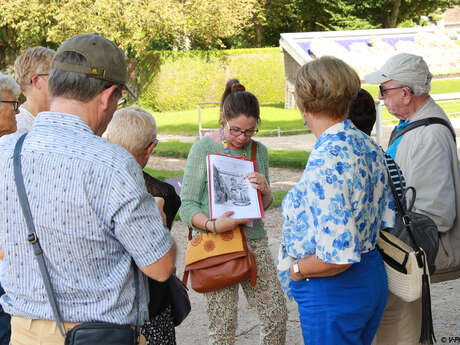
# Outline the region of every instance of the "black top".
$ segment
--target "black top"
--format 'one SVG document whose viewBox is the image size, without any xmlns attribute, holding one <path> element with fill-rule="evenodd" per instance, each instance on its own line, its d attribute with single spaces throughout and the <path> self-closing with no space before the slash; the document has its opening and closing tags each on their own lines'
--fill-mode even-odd
<svg viewBox="0 0 460 345">
<path fill-rule="evenodd" d="M 152 177 L 144 172 L 143 174 L 147 190 L 152 196 L 161 197 L 165 200 L 164 206 L 164 210 L 167 220 L 167 227 L 171 229 L 174 218 L 180 207 L 181 203 L 180 197 L 177 194 L 173 186 L 167 183 Z M 150 318 L 154 317 L 164 310 L 171 302 L 167 282 L 160 282 L 150 279 L 149 280 L 149 291 L 150 295 L 149 310 Z"/>
</svg>

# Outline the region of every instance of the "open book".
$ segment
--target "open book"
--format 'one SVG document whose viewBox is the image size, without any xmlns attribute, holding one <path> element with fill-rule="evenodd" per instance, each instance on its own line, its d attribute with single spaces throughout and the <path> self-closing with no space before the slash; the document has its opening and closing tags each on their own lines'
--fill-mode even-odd
<svg viewBox="0 0 460 345">
<path fill-rule="evenodd" d="M 210 219 L 216 219 L 226 211 L 235 211 L 231 218 L 246 219 L 259 219 L 264 217 L 261 194 L 258 190 L 252 187 L 250 183 L 244 176 L 247 174 L 258 170 L 255 162 L 228 156 L 216 154 L 208 154 L 207 159 L 208 181 L 210 213 Z"/>
</svg>

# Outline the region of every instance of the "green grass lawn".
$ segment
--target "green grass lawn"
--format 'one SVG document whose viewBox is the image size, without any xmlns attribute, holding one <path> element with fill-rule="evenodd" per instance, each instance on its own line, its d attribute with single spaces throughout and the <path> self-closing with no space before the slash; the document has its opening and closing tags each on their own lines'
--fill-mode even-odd
<svg viewBox="0 0 460 345">
<path fill-rule="evenodd" d="M 183 177 L 183 171 L 179 170 L 159 170 L 148 168 L 144 168 L 143 171 L 153 177 L 159 179 L 157 180 L 163 181 L 169 178 Z"/>
<path fill-rule="evenodd" d="M 306 131 L 304 128 L 303 122 L 297 109 L 285 109 L 282 104 L 274 105 L 261 105 L 261 118 L 262 120 L 260 128 L 262 131 L 257 135 L 276 135 L 276 131 L 278 127 L 285 131 L 294 130 L 301 130 L 298 132 L 288 132 L 283 134 L 299 134 Z M 162 134 L 194 136 L 198 134 L 198 113 L 196 108 L 190 110 L 182 111 L 164 112 L 160 113 L 156 112 L 152 112 L 156 119 L 159 133 Z M 460 92 L 460 78 L 448 79 L 433 80 L 432 85 L 432 94 Z M 202 128 L 218 128 L 219 109 L 217 106 L 202 106 L 201 110 Z M 444 103 L 440 105 L 449 113 L 460 112 L 460 102 L 454 102 L 450 103 Z M 377 99 L 378 88 L 376 85 L 363 85 L 363 87 L 371 93 Z M 384 107 L 382 116 L 383 120 L 391 120 L 395 119 L 392 115 L 387 112 Z M 272 130 L 272 132 L 265 132 L 265 130 Z"/>
<path fill-rule="evenodd" d="M 278 190 L 272 192 L 273 197 L 273 201 L 271 205 L 270 204 L 270 209 L 279 208 L 281 205 L 282 201 L 284 198 L 284 197 L 288 191 L 286 190 Z"/>
<path fill-rule="evenodd" d="M 309 156 L 309 152 L 299 151 L 278 150 L 268 149 L 269 157 L 269 165 L 272 167 L 299 169 L 304 169 Z M 187 158 L 190 149 L 193 143 L 189 142 L 171 141 L 161 142 L 161 144 L 154 150 L 153 155 L 164 157 L 179 158 Z"/>
<path fill-rule="evenodd" d="M 284 130 L 290 130 L 292 129 L 301 130 L 294 133 L 297 134 L 308 132 L 308 130 L 304 129 L 303 122 L 297 109 L 284 109 L 284 105 L 267 105 L 261 106 L 261 124 L 260 128 L 261 132 L 257 135 L 275 135 L 278 127 Z M 158 128 L 158 133 L 163 134 L 193 136 L 198 134 L 198 114 L 197 109 L 192 109 L 194 110 L 154 113 Z M 219 112 L 219 107 L 212 107 L 206 106 L 201 108 L 202 128 L 218 128 Z M 268 130 L 273 132 L 264 132 Z"/>
</svg>

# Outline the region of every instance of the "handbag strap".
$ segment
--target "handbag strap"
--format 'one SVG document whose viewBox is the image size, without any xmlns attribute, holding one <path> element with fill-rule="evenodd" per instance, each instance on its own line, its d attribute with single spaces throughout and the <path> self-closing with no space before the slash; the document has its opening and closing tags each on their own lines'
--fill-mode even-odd
<svg viewBox="0 0 460 345">
<path fill-rule="evenodd" d="M 20 156 L 22 149 L 23 143 L 27 134 L 27 133 L 20 137 L 15 146 L 13 159 L 14 177 L 17 188 L 17 190 L 22 211 L 26 221 L 28 229 L 27 240 L 32 245 L 33 251 L 39 267 L 50 304 L 60 332 L 62 336 L 65 336 L 65 329 L 52 285 L 50 280 L 43 253 L 35 228 L 25 188 L 22 172 L 22 166 Z"/>
<path fill-rule="evenodd" d="M 55 294 L 46 265 L 44 255 L 36 231 L 29 203 L 27 196 L 22 172 L 21 153 L 24 141 L 26 137 L 27 133 L 23 134 L 15 144 L 13 159 L 14 178 L 16 185 L 20 204 L 28 229 L 27 240 L 32 246 L 40 271 L 45 287 L 49 301 L 61 335 L 65 337 L 66 332 L 65 328 Z M 139 279 L 136 265 L 134 263 L 135 297 L 135 302 L 137 311 L 136 320 L 136 338 L 138 338 L 139 308 Z"/>
<path fill-rule="evenodd" d="M 423 119 L 414 121 L 410 123 L 400 131 L 396 131 L 396 127 L 391 133 L 389 142 L 388 146 L 391 146 L 392 143 L 407 132 L 418 127 L 422 126 L 426 126 L 434 124 L 440 124 L 446 126 L 452 134 L 454 142 L 456 142 L 456 134 L 455 132 L 446 120 L 436 117 L 430 117 Z"/>
<path fill-rule="evenodd" d="M 257 148 L 257 141 L 252 140 L 251 155 L 251 161 L 256 162 Z"/>
<path fill-rule="evenodd" d="M 388 181 L 391 189 L 395 204 L 397 213 L 400 215 L 404 226 L 408 232 L 410 237 L 416 248 L 420 249 L 421 247 L 417 242 L 413 233 L 412 225 L 412 221 L 410 215 L 408 214 L 406 206 L 402 203 L 397 194 L 396 189 L 392 181 L 390 173 L 387 168 Z M 403 201 L 406 201 L 405 194 L 410 190 L 414 192 L 414 200 L 415 198 L 415 189 L 412 187 L 408 187 L 404 193 Z"/>
</svg>

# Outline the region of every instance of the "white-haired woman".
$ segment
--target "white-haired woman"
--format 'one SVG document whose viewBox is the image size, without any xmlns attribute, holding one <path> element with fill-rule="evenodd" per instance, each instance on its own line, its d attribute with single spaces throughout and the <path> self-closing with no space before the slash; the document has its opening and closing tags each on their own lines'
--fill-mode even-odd
<svg viewBox="0 0 460 345">
<path fill-rule="evenodd" d="M 7 134 L 14 133 L 16 130 L 16 114 L 18 109 L 19 103 L 17 99 L 20 93 L 20 89 L 18 85 L 10 75 L 6 74 L 0 73 L 0 137 Z"/>
<path fill-rule="evenodd" d="M 132 154 L 141 167 L 145 167 L 150 156 L 153 150 L 158 143 L 157 136 L 157 129 L 154 117 L 146 111 L 137 107 L 128 107 L 116 111 L 107 129 L 107 139 L 110 141 L 123 147 Z M 149 307 L 150 321 L 146 322 L 142 328 L 142 333 L 145 337 L 148 345 L 176 345 L 174 324 L 171 313 L 171 299 L 167 282 L 162 283 L 149 279 L 150 300 Z M 165 224 L 169 229 L 171 229 L 174 218 L 180 206 L 181 202 L 173 186 L 152 177 L 144 172 L 144 174 L 147 190 L 150 194 L 156 197 L 160 197 L 161 203 L 157 201 L 159 209 L 164 212 Z"/>
</svg>

